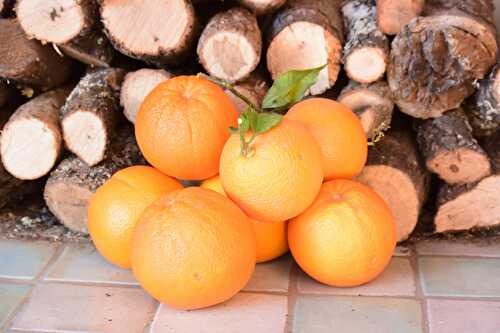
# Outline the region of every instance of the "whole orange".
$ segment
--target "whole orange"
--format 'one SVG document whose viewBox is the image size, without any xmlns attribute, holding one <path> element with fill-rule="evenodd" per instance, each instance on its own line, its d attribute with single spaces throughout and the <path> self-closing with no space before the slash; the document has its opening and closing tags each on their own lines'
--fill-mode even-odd
<svg viewBox="0 0 500 333">
<path fill-rule="evenodd" d="M 303 123 L 308 128 L 319 144 L 322 152 L 323 160 L 323 164 L 326 180 L 341 178 L 351 178 L 360 173 L 366 162 L 368 149 L 366 135 L 359 119 L 349 108 L 342 104 L 326 98 L 311 98 L 300 102 L 293 106 L 288 112 L 285 117 Z"/>
<path fill-rule="evenodd" d="M 288 237 L 290 249 L 295 260 L 306 273 L 315 279 L 327 285 L 342 287 L 357 286 L 368 282 L 377 277 L 389 263 L 396 244 L 396 229 L 395 222 L 390 210 L 384 200 L 372 190 L 366 186 L 350 180 L 335 180 L 324 183 L 318 196 L 312 205 L 302 214 L 289 222 Z"/>
<path fill-rule="evenodd" d="M 244 213 L 233 203 L 222 195 L 213 191 L 196 187 L 190 187 L 167 194 L 147 208 L 141 217 L 133 235 L 132 248 L 132 268 L 134 275 L 144 289 L 156 299 L 172 307 L 182 309 L 194 309 L 206 307 L 222 302 L 230 298 L 245 286 L 252 274 L 256 263 L 255 235 L 251 225 Z"/>
<path fill-rule="evenodd" d="M 118 171 L 95 192 L 91 198 L 88 210 L 88 227 L 90 235 L 98 251 L 110 262 L 123 268 L 130 268 L 130 245 L 133 231 L 140 215 L 146 207 L 168 192 L 182 188 L 182 184 L 149 166 L 133 166 Z"/>
<path fill-rule="evenodd" d="M 161 83 L 145 98 L 138 112 L 135 127 L 135 132 L 138 144 L 146 160 L 155 167 L 164 173 L 180 179 L 191 180 L 200 180 L 216 175 L 219 168 L 219 160 L 222 149 L 229 136 L 228 127 L 236 125 L 238 116 L 235 107 L 230 99 L 220 87 L 205 79 L 194 76 L 178 76 Z"/>
<path fill-rule="evenodd" d="M 321 151 L 316 141 L 303 125 L 294 121 L 284 119 L 281 123 L 272 129 L 258 136 L 251 145 L 253 152 L 246 156 L 241 155 L 240 138 L 238 134 L 233 134 L 229 139 L 224 147 L 221 157 L 220 166 L 220 178 L 224 189 L 229 198 L 245 211 L 250 218 L 265 222 L 285 221 L 296 216 L 306 209 L 313 201 L 319 191 L 323 178 Z"/>
<path fill-rule="evenodd" d="M 287 221 L 279 222 L 261 222 L 253 219 L 249 219 L 255 231 L 256 237 L 256 255 L 257 263 L 260 263 L 272 260 L 282 255 L 288 251 L 287 230 Z M 212 190 L 224 195 L 226 195 L 222 186 L 219 176 L 215 176 L 202 182 L 200 187 Z"/>
</svg>

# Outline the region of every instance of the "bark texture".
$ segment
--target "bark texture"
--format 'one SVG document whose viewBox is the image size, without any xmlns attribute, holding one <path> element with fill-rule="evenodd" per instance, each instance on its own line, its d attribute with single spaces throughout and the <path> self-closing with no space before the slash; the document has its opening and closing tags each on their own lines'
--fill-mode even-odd
<svg viewBox="0 0 500 333">
<path fill-rule="evenodd" d="M 377 10 L 377 18 L 379 29 L 384 33 L 390 35 L 394 35 L 400 32 L 400 30 L 414 18 L 420 15 L 424 8 L 425 0 L 376 0 Z"/>
</svg>

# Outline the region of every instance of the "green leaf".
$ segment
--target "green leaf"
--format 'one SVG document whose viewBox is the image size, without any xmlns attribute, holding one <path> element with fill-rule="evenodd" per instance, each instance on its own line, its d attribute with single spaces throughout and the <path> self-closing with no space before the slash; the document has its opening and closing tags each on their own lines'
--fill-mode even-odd
<svg viewBox="0 0 500 333">
<path fill-rule="evenodd" d="M 258 114 L 256 126 L 254 133 L 258 134 L 263 133 L 273 128 L 279 124 L 282 120 L 283 116 L 279 114 L 270 112 L 264 112 L 266 113 L 262 113 Z"/>
<path fill-rule="evenodd" d="M 293 70 L 286 72 L 278 77 L 274 82 L 272 86 L 269 90 L 264 99 L 262 105 L 263 109 L 283 109 L 299 101 L 304 97 L 305 93 L 311 86 L 315 84 L 319 73 L 326 65 L 324 65 L 319 67 L 305 70 Z"/>
<path fill-rule="evenodd" d="M 256 111 L 249 107 L 248 106 L 244 112 L 243 112 L 241 116 L 246 118 L 245 119 L 248 121 L 249 127 L 254 133 L 256 127 L 258 114 Z"/>
</svg>

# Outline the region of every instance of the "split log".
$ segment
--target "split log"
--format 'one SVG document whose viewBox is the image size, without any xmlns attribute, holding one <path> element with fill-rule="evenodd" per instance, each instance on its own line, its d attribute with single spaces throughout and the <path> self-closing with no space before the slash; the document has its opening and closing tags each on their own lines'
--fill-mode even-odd
<svg viewBox="0 0 500 333">
<path fill-rule="evenodd" d="M 418 17 L 405 26 L 392 42 L 391 58 L 387 74 L 389 84 L 397 104 L 402 111 L 414 117 L 421 118 L 439 117 L 443 112 L 459 107 L 465 99 L 473 93 L 476 80 L 483 79 L 496 62 L 497 52 L 496 35 L 493 17 L 493 6 L 491 0 L 471 1 L 453 0 L 429 0 L 425 11 L 428 17 Z"/>
<path fill-rule="evenodd" d="M 31 180 L 37 179 L 49 173 L 61 155 L 62 137 L 59 122 L 59 110 L 63 105 L 70 91 L 70 88 L 60 88 L 40 95 L 24 104 L 15 111 L 3 128 L 0 144 L 1 160 L 6 170 L 18 179 Z"/>
<path fill-rule="evenodd" d="M 44 191 L 44 198 L 49 209 L 59 220 L 63 224 L 72 230 L 87 233 L 87 208 L 90 197 L 95 191 L 100 186 L 107 180 L 117 171 L 126 167 L 138 164 L 145 164 L 135 140 L 132 127 L 127 126 L 119 133 L 110 147 L 109 154 L 106 159 L 97 165 L 92 167 L 87 164 L 75 156 L 71 156 L 63 160 L 51 174 L 47 181 Z"/>
<path fill-rule="evenodd" d="M 203 31 L 198 43 L 197 52 L 200 62 L 208 73 L 215 77 L 231 83 L 243 80 L 256 68 L 260 60 L 262 45 L 262 39 L 260 30 L 256 18 L 249 10 L 239 7 L 235 7 L 223 12 L 216 14 L 209 22 Z"/>
<path fill-rule="evenodd" d="M 72 72 L 72 61 L 65 57 L 60 57 L 52 47 L 47 45 L 43 46 L 38 42 L 27 38 L 16 19 L 0 19 L 0 77 L 13 80 L 21 84 L 45 91 L 55 87 L 59 86 L 70 79 Z"/>
<path fill-rule="evenodd" d="M 495 226 L 500 224 L 500 145 L 500 131 L 495 132 L 497 133 L 485 139 L 483 146 L 490 157 L 492 166 L 493 174 L 477 182 L 463 185 L 453 185 L 444 184 L 439 192 L 437 202 L 438 209 L 434 220 L 436 232 L 441 232 L 467 230 L 474 228 L 487 227 Z"/>
<path fill-rule="evenodd" d="M 467 102 L 465 106 L 470 123 L 476 136 L 482 136 L 489 135 L 500 129 L 500 66 L 496 65 L 488 76 L 479 82 L 479 87 L 475 93 Z"/>
<path fill-rule="evenodd" d="M 388 204 L 395 218 L 398 241 L 406 240 L 414 229 L 418 221 L 420 211 L 427 197 L 430 184 L 430 176 L 420 159 L 410 129 L 398 129 L 389 131 L 382 139 L 369 149 L 367 164 L 357 179 L 361 182 L 374 189 Z"/>
<path fill-rule="evenodd" d="M 383 33 L 390 35 L 394 35 L 400 32 L 400 30 L 414 18 L 418 16 L 422 13 L 425 4 L 425 0 L 376 0 L 377 12 L 377 20 L 379 28 Z"/>
<path fill-rule="evenodd" d="M 285 4 L 286 0 L 237 0 L 239 4 L 248 8 L 258 16 L 262 15 L 269 14 L 276 11 L 277 9 Z"/>
<path fill-rule="evenodd" d="M 189 0 L 150 0 L 146 1 L 138 0 L 101 0 L 101 18 L 104 26 L 104 30 L 109 39 L 117 50 L 131 57 L 153 63 L 159 64 L 176 65 L 189 57 L 197 37 L 199 28 L 193 7 Z"/>
<path fill-rule="evenodd" d="M 120 118 L 119 101 L 119 92 L 125 72 L 123 70 L 110 68 L 97 70 L 89 73 L 83 77 L 71 93 L 61 111 L 61 123 L 64 141 L 67 148 L 85 162 L 91 166 L 96 164 L 103 160 L 109 144 L 112 139 L 117 124 Z"/>
<path fill-rule="evenodd" d="M 425 159 L 427 168 L 431 171 L 439 175 L 441 179 L 450 184 L 461 184 L 475 182 L 487 176 L 491 173 L 490 163 L 486 154 L 477 141 L 472 135 L 472 130 L 465 114 L 461 108 L 447 112 L 438 118 L 421 121 L 417 126 L 417 140 L 421 151 Z"/>
<path fill-rule="evenodd" d="M 342 53 L 343 33 L 343 24 L 338 5 L 336 1 L 326 0 L 289 0 L 276 15 L 269 30 L 268 37 L 269 46 L 267 52 L 267 67 L 273 79 L 284 72 L 295 69 L 307 69 L 327 65 L 320 73 L 317 81 L 310 89 L 311 95 L 317 95 L 324 92 L 335 84 L 339 73 Z"/>
<path fill-rule="evenodd" d="M 98 13 L 96 0 L 81 1 L 77 0 L 18 0 L 16 10 L 18 21 L 28 37 L 35 38 L 43 43 L 55 43 L 68 56 L 90 65 L 108 67 L 113 57 L 113 49 L 101 31 L 100 23 L 97 19 Z"/>
<path fill-rule="evenodd" d="M 144 99 L 158 84 L 167 80 L 172 77 L 172 74 L 160 69 L 151 69 L 145 68 L 127 74 L 124 78 L 120 93 L 120 104 L 123 108 L 124 115 L 130 122 L 135 123 L 137 113 Z"/>
<path fill-rule="evenodd" d="M 260 106 L 269 88 L 269 86 L 263 76 L 260 72 L 253 72 L 246 80 L 241 82 L 234 85 L 234 87 L 237 91 L 245 96 L 253 103 Z M 230 92 L 231 91 L 226 90 L 226 92 L 229 96 L 233 102 L 236 107 L 238 113 L 242 113 L 247 108 L 247 104 Z"/>
<path fill-rule="evenodd" d="M 360 119 L 368 139 L 373 139 L 377 137 L 384 131 L 390 127 L 392 117 L 394 108 L 394 104 L 389 87 L 385 81 L 381 81 L 370 84 L 359 84 L 351 80 L 348 85 L 341 91 L 338 101 L 346 105 L 357 114 Z"/>
<path fill-rule="evenodd" d="M 385 73 L 389 54 L 389 45 L 387 37 L 378 29 L 376 18 L 376 8 L 374 0 L 351 0 L 345 2 L 342 7 L 342 11 L 344 19 L 344 26 L 347 36 L 343 51 L 343 58 L 344 68 L 347 74 L 351 79 L 361 83 L 371 83 L 376 81 L 383 77 Z"/>
</svg>

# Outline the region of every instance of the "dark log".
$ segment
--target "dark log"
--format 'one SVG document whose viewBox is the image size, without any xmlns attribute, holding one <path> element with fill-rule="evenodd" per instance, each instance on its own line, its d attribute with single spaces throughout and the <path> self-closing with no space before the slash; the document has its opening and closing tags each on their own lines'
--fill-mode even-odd
<svg viewBox="0 0 500 333">
<path fill-rule="evenodd" d="M 414 18 L 421 14 L 425 4 L 425 0 L 376 0 L 377 10 L 377 18 L 379 29 L 384 33 L 390 35 L 394 35 L 400 32 L 401 28 L 410 22 Z"/>
<path fill-rule="evenodd" d="M 286 0 L 237 0 L 239 4 L 246 7 L 251 10 L 257 15 L 263 15 L 272 13 L 285 4 Z"/>
</svg>

